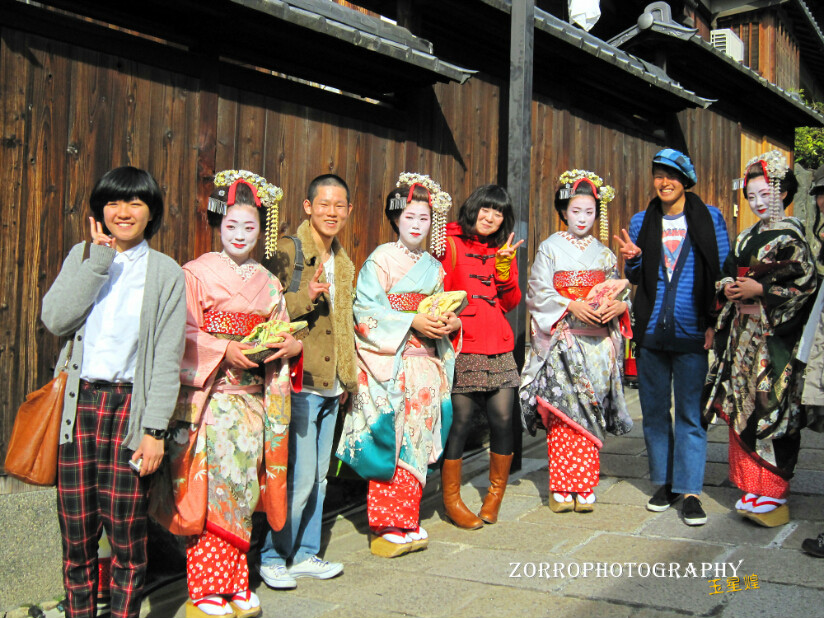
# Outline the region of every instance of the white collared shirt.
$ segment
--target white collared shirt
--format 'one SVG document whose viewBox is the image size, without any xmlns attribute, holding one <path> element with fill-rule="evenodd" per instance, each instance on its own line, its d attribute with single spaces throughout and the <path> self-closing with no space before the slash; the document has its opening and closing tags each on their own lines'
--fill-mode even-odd
<svg viewBox="0 0 824 618">
<path fill-rule="evenodd" d="M 102 288 L 86 321 L 84 351 L 80 376 L 84 380 L 93 381 L 126 382 L 130 383 L 134 381 L 140 319 L 145 283 L 149 247 L 145 240 L 132 248 L 116 254 L 109 270 L 109 278 Z"/>
</svg>

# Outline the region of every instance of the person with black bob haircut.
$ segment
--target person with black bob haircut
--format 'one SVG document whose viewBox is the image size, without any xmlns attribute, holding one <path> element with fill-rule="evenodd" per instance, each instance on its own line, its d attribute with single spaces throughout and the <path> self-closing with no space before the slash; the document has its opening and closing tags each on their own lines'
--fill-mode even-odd
<svg viewBox="0 0 824 618">
<path fill-rule="evenodd" d="M 500 214 L 502 219 L 500 224 L 495 231 L 484 237 L 484 241 L 488 246 L 498 248 L 503 247 L 509 235 L 514 230 L 514 214 L 510 197 L 505 188 L 498 185 L 491 184 L 479 187 L 471 194 L 460 208 L 458 215 L 458 222 L 460 226 L 462 235 L 467 237 L 478 234 L 476 228 L 479 214 L 482 210 L 487 211 L 491 210 Z"/>
<path fill-rule="evenodd" d="M 442 472 L 443 499 L 447 516 L 456 526 L 467 529 L 480 529 L 484 523 L 495 523 L 508 480 L 514 445 L 512 415 L 519 375 L 513 354 L 515 337 L 504 315 L 519 304 L 521 298 L 515 254 L 523 240 L 513 244 L 514 217 L 510 197 L 502 186 L 491 184 L 476 188 L 458 211 L 458 221 L 448 224 L 446 251 L 440 259 L 446 273 L 444 290 L 466 290 L 468 305 L 461 314 L 463 329 L 463 346 L 456 362 L 452 393 L 453 421 L 445 451 Z M 490 486 L 478 517 L 467 508 L 460 496 L 462 458 L 465 442 L 472 424 L 472 416 L 476 407 L 486 412 L 490 430 Z"/>
<path fill-rule="evenodd" d="M 173 259 L 148 247 L 146 240 L 157 232 L 163 215 L 163 199 L 158 185 L 148 172 L 130 166 L 108 171 L 96 184 L 91 194 L 90 240 L 73 246 L 56 279 L 43 299 L 42 320 L 51 333 L 68 338 L 55 369 L 68 368 L 58 459 L 58 515 L 62 537 L 64 585 L 67 593 L 66 616 L 73 617 L 96 615 L 95 590 L 99 589 L 97 545 L 103 528 L 112 546 L 111 584 L 111 616 L 137 618 L 147 569 L 147 483 L 141 478 L 155 473 L 163 459 L 165 434 L 178 395 L 186 318 L 185 284 L 182 269 Z"/>
<path fill-rule="evenodd" d="M 164 213 L 163 195 L 156 181 L 147 171 L 130 166 L 125 166 L 112 170 L 103 176 L 95 186 L 90 197 L 90 208 L 95 220 L 103 224 L 103 230 L 106 235 L 111 234 L 104 220 L 103 209 L 107 203 L 122 200 L 129 201 L 135 197 L 145 203 L 149 210 L 150 218 L 142 236 L 147 240 L 151 239 L 160 228 Z"/>
</svg>

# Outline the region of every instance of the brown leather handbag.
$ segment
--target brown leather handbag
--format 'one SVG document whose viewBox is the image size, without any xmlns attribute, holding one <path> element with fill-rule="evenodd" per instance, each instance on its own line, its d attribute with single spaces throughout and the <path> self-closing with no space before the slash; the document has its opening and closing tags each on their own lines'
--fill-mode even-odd
<svg viewBox="0 0 824 618">
<path fill-rule="evenodd" d="M 40 389 L 28 395 L 25 402 L 19 407 L 13 427 L 5 460 L 5 472 L 10 475 L 32 485 L 50 486 L 56 482 L 59 433 L 64 401 L 64 395 L 68 376 L 67 367 L 72 354 L 73 340 L 68 350 L 66 363 L 57 376 Z"/>
</svg>

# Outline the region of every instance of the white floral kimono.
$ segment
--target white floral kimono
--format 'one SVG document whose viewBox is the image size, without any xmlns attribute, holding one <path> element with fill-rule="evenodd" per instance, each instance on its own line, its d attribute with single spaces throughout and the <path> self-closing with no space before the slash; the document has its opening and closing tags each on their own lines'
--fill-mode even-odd
<svg viewBox="0 0 824 618">
<path fill-rule="evenodd" d="M 598 476 L 597 450 L 601 447 L 605 432 L 621 435 L 631 430 L 632 422 L 626 410 L 622 382 L 623 338 L 631 335 L 628 311 L 602 327 L 594 327 L 578 320 L 567 310 L 571 300 L 584 300 L 594 285 L 609 279 L 619 279 L 615 255 L 592 235 L 580 240 L 568 232 L 557 232 L 540 244 L 530 275 L 527 296 L 527 305 L 531 313 L 531 348 L 523 371 L 519 393 L 525 427 L 533 434 L 540 425 L 547 429 L 550 455 L 550 483 L 554 491 L 586 491 L 597 484 Z M 590 450 L 586 461 L 569 460 L 569 450 L 581 439 Z M 589 468 L 587 474 L 572 473 L 571 466 L 577 470 Z M 558 429 L 557 441 L 552 441 L 553 427 Z"/>
</svg>

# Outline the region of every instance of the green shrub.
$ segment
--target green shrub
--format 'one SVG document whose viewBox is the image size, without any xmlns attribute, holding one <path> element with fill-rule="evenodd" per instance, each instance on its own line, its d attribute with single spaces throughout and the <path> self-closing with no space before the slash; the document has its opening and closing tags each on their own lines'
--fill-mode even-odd
<svg viewBox="0 0 824 618">
<path fill-rule="evenodd" d="M 820 127 L 798 127 L 795 132 L 795 141 L 794 145 L 795 157 L 795 161 L 805 168 L 814 170 L 824 164 L 824 128 Z M 819 113 L 824 115 L 824 102 L 818 101 L 812 102 L 807 99 L 802 89 L 799 94 L 803 102 L 814 109 Z"/>
</svg>

